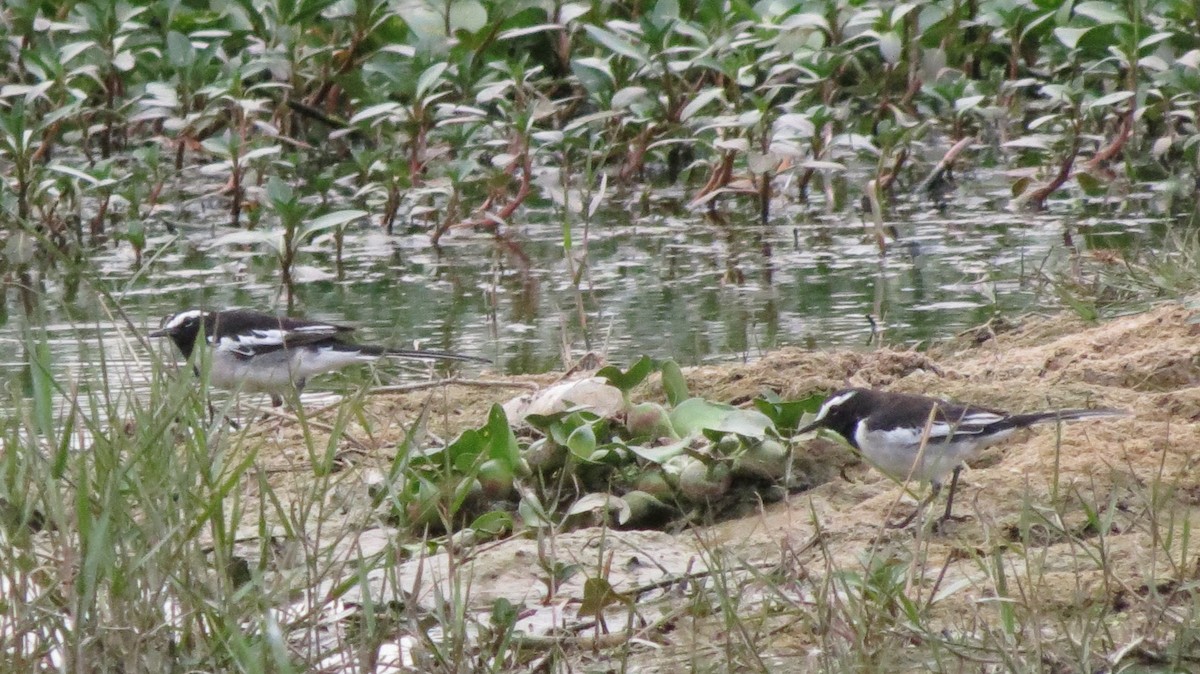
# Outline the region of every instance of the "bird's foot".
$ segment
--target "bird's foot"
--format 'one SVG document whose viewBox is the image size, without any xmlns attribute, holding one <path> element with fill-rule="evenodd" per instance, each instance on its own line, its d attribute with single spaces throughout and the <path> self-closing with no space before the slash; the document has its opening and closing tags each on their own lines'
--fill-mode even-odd
<svg viewBox="0 0 1200 674">
<path fill-rule="evenodd" d="M 211 402 L 208 405 L 210 416 L 210 423 L 214 424 L 220 419 L 226 422 L 234 430 L 240 430 L 241 426 L 239 422 L 233 418 L 217 410 Z"/>
<path fill-rule="evenodd" d="M 885 523 L 885 527 L 891 529 L 902 529 L 907 527 L 914 521 L 924 508 L 919 506 L 911 513 L 902 519 L 898 520 L 889 521 Z"/>
<path fill-rule="evenodd" d="M 933 532 L 938 533 L 944 533 L 947 529 L 947 524 L 951 522 L 955 523 L 964 522 L 970 520 L 970 516 L 960 515 L 944 515 L 934 521 L 932 528 Z"/>
</svg>

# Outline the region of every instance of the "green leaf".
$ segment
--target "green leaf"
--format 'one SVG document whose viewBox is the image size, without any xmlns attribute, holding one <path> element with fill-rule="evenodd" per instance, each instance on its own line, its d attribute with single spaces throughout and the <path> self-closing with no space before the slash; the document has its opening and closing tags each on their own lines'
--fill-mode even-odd
<svg viewBox="0 0 1200 674">
<path fill-rule="evenodd" d="M 460 473 L 467 474 L 477 465 L 480 456 L 488 450 L 489 444 L 485 434 L 476 429 L 466 429 L 445 448 L 446 458 L 452 468 Z"/>
<path fill-rule="evenodd" d="M 643 356 L 628 370 L 623 372 L 615 366 L 608 366 L 598 371 L 595 375 L 605 378 L 614 386 L 626 394 L 638 385 L 656 369 L 655 361 L 647 356 Z"/>
<path fill-rule="evenodd" d="M 591 425 L 584 425 L 575 429 L 570 435 L 565 443 L 572 454 L 583 460 L 590 461 L 597 448 L 597 441 L 595 433 Z"/>
<path fill-rule="evenodd" d="M 462 30 L 474 33 L 488 25 L 488 13 L 484 5 L 476 0 L 458 0 L 450 5 L 448 17 L 449 26 L 452 33 Z"/>
<path fill-rule="evenodd" d="M 1073 176 L 1085 193 L 1089 196 L 1102 196 L 1108 192 L 1107 185 L 1088 173 L 1083 171 L 1078 171 Z"/>
<path fill-rule="evenodd" d="M 668 402 L 672 406 L 676 406 L 688 398 L 688 390 L 686 382 L 679 366 L 672 360 L 667 360 L 660 365 L 662 383 Z"/>
<path fill-rule="evenodd" d="M 363 210 L 348 209 L 331 212 L 314 219 L 304 229 L 304 237 L 311 237 L 323 231 L 340 227 L 354 221 L 369 216 L 368 212 Z"/>
<path fill-rule="evenodd" d="M 659 0 L 655 5 L 650 17 L 651 21 L 657 26 L 665 26 L 670 23 L 680 19 L 680 10 L 678 0 Z"/>
<path fill-rule="evenodd" d="M 275 207 L 278 210 L 284 209 L 291 205 L 295 202 L 295 195 L 293 189 L 288 183 L 276 176 L 272 176 L 268 179 L 265 190 L 268 199 Z"/>
<path fill-rule="evenodd" d="M 167 35 L 166 42 L 168 58 L 171 65 L 176 68 L 185 68 L 191 65 L 195 59 L 195 51 L 189 39 L 181 33 L 174 31 L 169 31 Z"/>
<path fill-rule="evenodd" d="M 594 25 L 584 25 L 585 31 L 597 42 L 615 54 L 629 58 L 643 65 L 649 64 L 649 58 L 643 50 L 612 32 Z"/>
<path fill-rule="evenodd" d="M 471 523 L 470 528 L 482 533 L 486 534 L 490 537 L 494 537 L 502 535 L 512 530 L 514 522 L 511 514 L 503 511 L 490 511 L 479 516 Z"/>
<path fill-rule="evenodd" d="M 429 91 L 442 81 L 442 76 L 448 68 L 449 64 L 445 62 L 439 62 L 429 67 L 419 76 L 416 87 L 414 97 L 419 100 L 424 98 Z"/>
<path fill-rule="evenodd" d="M 545 527 L 550 526 L 554 523 L 542 505 L 536 498 L 532 491 L 526 490 L 523 494 L 518 506 L 517 512 L 526 526 L 531 527 Z"/>
<path fill-rule="evenodd" d="M 1113 93 L 1103 96 L 1093 101 L 1088 104 L 1088 109 L 1094 109 L 1100 107 L 1110 106 L 1127 100 L 1136 94 L 1131 91 L 1118 91 Z"/>
<path fill-rule="evenodd" d="M 1090 1 L 1076 4 L 1073 9 L 1076 15 L 1089 17 L 1099 24 L 1119 24 L 1126 25 L 1130 23 L 1128 15 L 1123 11 L 1117 11 L 1114 4 L 1107 2 Z"/>
<path fill-rule="evenodd" d="M 58 173 L 65 174 L 83 181 L 93 186 L 100 184 L 101 180 L 98 178 L 78 169 L 62 164 L 56 163 L 46 166 L 47 169 Z"/>
<path fill-rule="evenodd" d="M 674 457 L 684 454 L 686 450 L 693 441 L 693 437 L 688 437 L 666 445 L 651 447 L 636 445 L 628 445 L 630 451 L 646 460 L 656 464 L 662 464 Z"/>
<path fill-rule="evenodd" d="M 814 414 L 819 410 L 824 400 L 824 396 L 817 394 L 803 399 L 790 401 L 774 400 L 759 398 L 753 401 L 755 408 L 769 418 L 780 433 L 787 433 L 799 427 L 800 421 L 805 414 Z"/>
<path fill-rule="evenodd" d="M 1092 28 L 1080 28 L 1058 27 L 1053 32 L 1056 38 L 1065 46 L 1070 49 L 1075 49 L 1081 38 Z"/>
<path fill-rule="evenodd" d="M 584 584 L 583 598 L 578 609 L 578 615 L 592 618 L 598 621 L 602 616 L 604 609 L 610 606 L 618 604 L 632 605 L 633 600 L 631 596 L 617 592 L 610 582 L 603 578 L 592 577 L 587 579 Z"/>
<path fill-rule="evenodd" d="M 607 60 L 589 57 L 572 59 L 571 64 L 572 72 L 582 86 L 590 93 L 594 95 L 600 94 L 611 90 L 615 83 L 615 79 Z"/>
<path fill-rule="evenodd" d="M 520 458 L 520 449 L 519 444 L 509 424 L 505 413 L 501 405 L 495 403 L 490 412 L 487 427 L 487 433 L 489 441 L 489 457 L 498 460 L 515 472 L 519 466 Z"/>
<path fill-rule="evenodd" d="M 680 113 L 680 121 L 685 122 L 705 107 L 712 101 L 724 98 L 724 89 L 719 87 L 709 87 L 696 94 L 687 104 Z"/>
<path fill-rule="evenodd" d="M 897 33 L 889 31 L 879 36 L 879 49 L 884 61 L 891 65 L 897 64 L 900 60 L 903 54 L 903 46 L 901 38 Z"/>
<path fill-rule="evenodd" d="M 758 411 L 741 409 L 726 405 L 711 402 L 701 398 L 692 398 L 683 402 L 670 412 L 671 424 L 678 434 L 685 437 L 707 431 L 735 434 L 761 440 L 773 426 L 770 418 Z"/>
</svg>

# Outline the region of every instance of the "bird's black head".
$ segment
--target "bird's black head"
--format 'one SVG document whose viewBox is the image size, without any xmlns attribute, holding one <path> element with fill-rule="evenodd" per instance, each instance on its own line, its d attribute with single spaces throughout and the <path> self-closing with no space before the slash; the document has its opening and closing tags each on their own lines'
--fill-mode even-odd
<svg viewBox="0 0 1200 674">
<path fill-rule="evenodd" d="M 820 428 L 827 428 L 837 433 L 853 445 L 855 443 L 854 432 L 859 421 L 866 416 L 870 407 L 870 399 L 873 393 L 868 389 L 850 388 L 837 391 L 824 402 L 815 419 L 806 426 L 798 430 L 799 434 Z"/>
<path fill-rule="evenodd" d="M 180 350 L 185 358 L 190 357 L 201 329 L 204 325 L 207 314 L 203 310 L 193 309 L 164 317 L 159 329 L 150 333 L 149 337 L 170 337 Z"/>
</svg>

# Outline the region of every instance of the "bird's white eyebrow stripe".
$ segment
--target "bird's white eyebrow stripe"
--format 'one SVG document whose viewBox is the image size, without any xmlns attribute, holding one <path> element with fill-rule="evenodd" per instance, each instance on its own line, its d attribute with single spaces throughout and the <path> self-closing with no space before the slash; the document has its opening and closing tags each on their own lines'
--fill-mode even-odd
<svg viewBox="0 0 1200 674">
<path fill-rule="evenodd" d="M 192 319 L 203 317 L 203 311 L 198 309 L 194 309 L 178 313 L 171 317 L 169 321 L 163 326 L 163 329 L 171 330 L 181 325 L 185 322 Z"/>
<path fill-rule="evenodd" d="M 813 422 L 818 422 L 824 419 L 833 408 L 846 402 L 855 396 L 858 392 L 853 390 L 833 397 L 829 399 L 823 404 Z"/>
</svg>

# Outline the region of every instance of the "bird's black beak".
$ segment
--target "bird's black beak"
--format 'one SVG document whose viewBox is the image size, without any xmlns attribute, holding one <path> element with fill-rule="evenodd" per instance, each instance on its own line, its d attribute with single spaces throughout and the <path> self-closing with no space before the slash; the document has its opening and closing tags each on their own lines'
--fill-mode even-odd
<svg viewBox="0 0 1200 674">
<path fill-rule="evenodd" d="M 794 434 L 798 435 L 802 434 L 822 428 L 819 421 L 816 421 L 805 426 L 797 429 Z"/>
<path fill-rule="evenodd" d="M 170 330 L 163 329 L 159 329 L 148 333 L 148 337 L 153 338 L 163 337 L 170 336 L 171 333 Z"/>
</svg>

